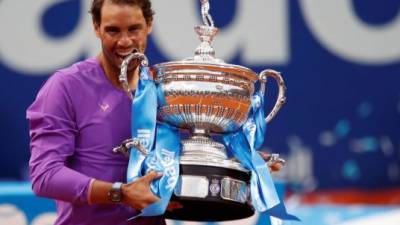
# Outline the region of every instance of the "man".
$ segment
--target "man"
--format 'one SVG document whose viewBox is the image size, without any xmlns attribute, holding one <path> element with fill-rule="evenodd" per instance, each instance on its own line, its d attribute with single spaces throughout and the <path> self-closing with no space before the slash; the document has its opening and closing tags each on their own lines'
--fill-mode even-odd
<svg viewBox="0 0 400 225">
<path fill-rule="evenodd" d="M 39 196 L 55 199 L 58 216 L 55 225 L 66 225 L 111 224 L 115 225 L 130 224 L 165 224 L 163 217 L 154 217 L 138 218 L 132 221 L 126 221 L 140 210 L 160 199 L 151 192 L 149 185 L 152 180 L 160 178 L 161 174 L 152 172 L 132 183 L 124 184 L 128 160 L 121 154 L 112 154 L 112 149 L 131 136 L 130 129 L 131 113 L 131 101 L 127 96 L 118 79 L 121 64 L 124 58 L 133 52 L 145 52 L 148 36 L 151 32 L 153 17 L 150 0 L 93 0 L 91 9 L 95 34 L 101 40 L 102 50 L 98 56 L 76 63 L 69 67 L 56 71 L 40 90 L 36 99 L 27 111 L 30 127 L 31 144 L 30 173 L 33 190 Z M 131 90 L 135 90 L 138 79 L 138 67 L 133 61 L 128 68 L 128 79 Z"/>
<path fill-rule="evenodd" d="M 108 224 L 165 224 L 163 217 L 143 218 L 127 221 L 131 216 L 159 199 L 150 190 L 149 185 L 152 180 L 160 178 L 161 174 L 152 172 L 132 183 L 124 184 L 128 159 L 122 155 L 112 153 L 112 148 L 119 145 L 122 141 L 130 137 L 131 103 L 118 80 L 122 59 L 133 52 L 145 52 L 148 37 L 152 29 L 153 13 L 150 0 L 93 0 L 91 8 L 94 30 L 102 45 L 102 50 L 98 56 L 77 63 L 67 68 L 56 71 L 40 90 L 36 99 L 27 111 L 30 127 L 31 144 L 30 173 L 33 190 L 37 195 L 55 199 L 58 215 L 55 225 Z M 135 89 L 138 78 L 138 68 L 134 61 L 128 68 L 128 79 L 131 90 Z"/>
</svg>

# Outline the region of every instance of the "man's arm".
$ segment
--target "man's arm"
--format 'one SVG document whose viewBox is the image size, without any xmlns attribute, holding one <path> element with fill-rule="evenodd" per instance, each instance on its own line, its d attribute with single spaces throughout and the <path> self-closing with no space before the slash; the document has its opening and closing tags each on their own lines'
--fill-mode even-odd
<svg viewBox="0 0 400 225">
<path fill-rule="evenodd" d="M 135 181 L 127 184 L 122 184 L 122 203 L 127 205 L 138 210 L 142 210 L 149 205 L 159 200 L 159 198 L 153 194 L 150 188 L 150 184 L 152 180 L 158 179 L 163 175 L 154 171 L 149 173 Z M 94 180 L 91 186 L 89 197 L 89 204 L 108 203 L 112 203 L 108 194 L 112 187 L 112 183 L 102 181 L 98 180 Z"/>
<path fill-rule="evenodd" d="M 30 143 L 31 155 L 29 163 L 30 175 L 32 183 L 32 189 L 36 195 L 49 198 L 70 202 L 87 204 L 88 203 L 112 203 L 108 194 L 112 187 L 112 183 L 94 179 L 70 168 L 65 164 L 70 157 L 74 157 L 75 151 L 75 140 L 79 133 L 75 120 L 75 112 L 72 106 L 70 93 L 64 85 L 67 81 L 68 77 L 64 74 L 56 73 L 50 78 L 42 88 L 33 104 L 27 109 L 27 117 L 29 121 L 30 135 Z M 150 191 L 150 181 L 160 178 L 160 174 L 152 172 L 134 182 L 122 185 L 122 191 L 123 195 L 122 202 L 139 210 L 160 199 Z"/>
<path fill-rule="evenodd" d="M 36 99 L 27 111 L 27 119 L 29 120 L 30 142 L 30 146 L 31 154 L 29 164 L 29 170 L 32 183 L 32 189 L 36 195 L 70 202 L 87 203 L 88 188 L 91 178 L 83 174 L 69 168 L 66 165 L 68 158 L 73 156 L 75 149 L 75 138 L 79 133 L 78 129 L 74 121 L 75 114 L 71 106 L 71 100 L 63 83 L 67 77 L 63 74 L 57 73 L 52 75 L 39 92 Z"/>
</svg>

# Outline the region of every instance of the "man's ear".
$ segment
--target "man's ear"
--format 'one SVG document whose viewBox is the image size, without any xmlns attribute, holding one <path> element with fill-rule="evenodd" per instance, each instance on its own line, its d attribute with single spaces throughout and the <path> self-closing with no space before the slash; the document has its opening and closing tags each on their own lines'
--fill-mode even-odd
<svg viewBox="0 0 400 225">
<path fill-rule="evenodd" d="M 150 34 L 151 33 L 153 28 L 153 24 L 152 21 L 149 21 L 147 25 L 148 30 L 147 34 Z"/>
<path fill-rule="evenodd" d="M 93 21 L 92 25 L 93 23 L 93 28 L 97 37 L 100 38 L 100 24 L 96 22 Z"/>
</svg>

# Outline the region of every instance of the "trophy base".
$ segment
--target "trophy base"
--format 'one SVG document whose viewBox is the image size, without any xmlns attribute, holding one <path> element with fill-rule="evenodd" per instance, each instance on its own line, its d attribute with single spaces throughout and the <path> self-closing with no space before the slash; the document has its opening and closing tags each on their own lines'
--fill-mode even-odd
<svg viewBox="0 0 400 225">
<path fill-rule="evenodd" d="M 175 210 L 165 212 L 165 218 L 176 220 L 203 221 L 223 221 L 241 219 L 254 215 L 254 211 L 252 207 L 249 203 L 249 189 L 250 173 L 226 168 L 212 166 L 184 165 L 180 164 L 180 174 L 178 182 L 171 200 L 178 203 L 183 207 Z"/>
<path fill-rule="evenodd" d="M 172 211 L 166 211 L 164 215 L 166 219 L 191 221 L 208 222 L 214 221 L 216 222 L 221 221 L 225 221 L 241 219 L 249 217 L 254 214 L 252 207 L 246 204 L 242 204 L 231 202 L 227 202 L 213 201 L 205 199 L 191 198 L 186 198 L 178 197 L 174 195 L 171 200 L 178 202 L 183 205 L 183 209 L 176 209 Z"/>
</svg>

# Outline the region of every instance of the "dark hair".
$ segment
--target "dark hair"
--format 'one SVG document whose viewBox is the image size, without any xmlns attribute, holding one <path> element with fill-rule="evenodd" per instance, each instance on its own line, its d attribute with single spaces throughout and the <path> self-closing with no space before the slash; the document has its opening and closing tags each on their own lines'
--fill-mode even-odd
<svg viewBox="0 0 400 225">
<path fill-rule="evenodd" d="M 105 1 L 111 1 L 112 3 L 119 4 L 136 5 L 140 7 L 147 24 L 151 23 L 153 20 L 154 11 L 152 10 L 152 6 L 150 0 L 93 0 L 92 3 L 89 13 L 91 13 L 93 22 L 99 24 L 101 23 L 101 10 L 103 5 Z"/>
</svg>

